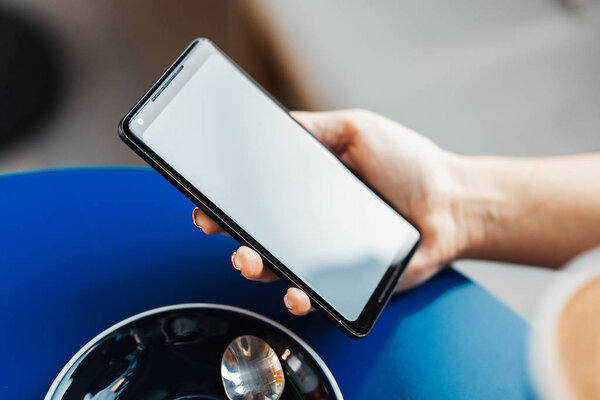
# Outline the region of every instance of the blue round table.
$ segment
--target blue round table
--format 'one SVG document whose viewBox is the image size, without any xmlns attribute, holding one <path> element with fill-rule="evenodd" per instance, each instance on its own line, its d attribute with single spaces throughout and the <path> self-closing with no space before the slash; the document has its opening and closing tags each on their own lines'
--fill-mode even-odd
<svg viewBox="0 0 600 400">
<path fill-rule="evenodd" d="M 177 303 L 210 302 L 239 306 L 261 313 L 282 323 L 308 342 L 327 363 L 347 399 L 467 399 L 530 399 L 524 348 L 527 324 L 500 302 L 457 272 L 448 269 L 423 286 L 391 301 L 370 335 L 361 341 L 348 338 L 316 312 L 304 318 L 291 316 L 282 305 L 283 283 L 264 284 L 247 281 L 230 266 L 229 257 L 238 244 L 232 239 L 221 235 L 205 236 L 191 224 L 192 203 L 156 173 L 147 168 L 86 168 L 35 172 L 0 176 L 0 265 L 2 269 L 0 351 L 1 360 L 0 399 L 41 399 L 62 367 L 79 348 L 101 331 L 124 318 L 151 308 Z"/>
</svg>

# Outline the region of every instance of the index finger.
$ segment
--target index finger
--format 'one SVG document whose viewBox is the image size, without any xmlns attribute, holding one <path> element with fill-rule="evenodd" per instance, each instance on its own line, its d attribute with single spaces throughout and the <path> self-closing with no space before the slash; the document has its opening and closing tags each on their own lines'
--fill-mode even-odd
<svg viewBox="0 0 600 400">
<path fill-rule="evenodd" d="M 205 213 L 199 208 L 195 208 L 192 213 L 192 217 L 194 225 L 199 228 L 203 230 L 206 234 L 225 233 L 225 231 Z"/>
</svg>

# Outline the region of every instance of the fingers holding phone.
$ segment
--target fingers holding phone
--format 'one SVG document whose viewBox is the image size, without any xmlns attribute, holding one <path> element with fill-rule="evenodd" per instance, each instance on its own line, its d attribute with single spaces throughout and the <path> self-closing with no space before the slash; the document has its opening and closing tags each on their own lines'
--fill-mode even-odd
<svg viewBox="0 0 600 400">
<path fill-rule="evenodd" d="M 203 230 L 205 234 L 227 233 L 223 229 L 199 208 L 194 208 L 192 214 L 192 218 L 194 225 L 198 228 Z"/>
<path fill-rule="evenodd" d="M 420 235 L 416 228 L 400 214 L 385 194 L 378 193 L 368 184 L 372 171 L 382 172 L 381 165 L 371 154 L 380 147 L 386 148 L 393 135 L 379 136 L 380 140 L 361 142 L 362 132 L 377 123 L 387 124 L 365 112 L 294 113 L 296 120 L 207 39 L 197 39 L 183 52 L 136 105 L 128 112 L 119 125 L 119 134 L 127 144 L 205 212 L 195 211 L 194 223 L 210 234 L 223 232 L 223 227 L 244 246 L 232 258 L 233 265 L 248 279 L 268 281 L 275 279 L 273 271 L 292 287 L 284 300 L 294 314 L 304 314 L 313 306 L 328 315 L 333 323 L 353 338 L 366 336 L 383 310 L 395 285 L 419 243 Z"/>
<path fill-rule="evenodd" d="M 279 279 L 271 270 L 264 266 L 263 260 L 257 252 L 246 246 L 242 246 L 231 255 L 231 263 L 234 268 L 242 273 L 245 278 L 253 281 L 270 282 Z M 306 293 L 299 289 L 295 288 L 289 288 L 283 299 L 284 304 L 293 315 L 305 315 L 312 310 L 310 300 Z M 195 208 L 192 213 L 193 222 L 195 226 L 201 229 L 208 234 L 225 233 L 225 231 L 199 208 Z"/>
</svg>

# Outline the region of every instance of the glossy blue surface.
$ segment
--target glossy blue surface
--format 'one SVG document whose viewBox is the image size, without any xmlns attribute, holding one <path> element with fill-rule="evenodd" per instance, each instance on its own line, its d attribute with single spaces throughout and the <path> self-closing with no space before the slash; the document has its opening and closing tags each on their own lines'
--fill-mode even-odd
<svg viewBox="0 0 600 400">
<path fill-rule="evenodd" d="M 62 367 L 80 347 L 109 326 L 133 314 L 163 305 L 193 302 L 213 302 L 239 306 L 259 312 L 284 324 L 305 339 L 329 365 L 347 399 L 386 398 L 434 399 L 445 398 L 530 399 L 526 376 L 524 347 L 527 324 L 493 297 L 456 272 L 448 270 L 418 289 L 392 300 L 370 335 L 362 340 L 349 339 L 317 313 L 301 318 L 289 316 L 281 303 L 285 285 L 248 282 L 230 266 L 229 255 L 238 246 L 233 239 L 219 235 L 207 237 L 191 224 L 192 204 L 158 174 L 148 169 L 101 169 L 61 170 L 0 177 L 0 263 L 2 270 L 0 285 L 2 325 L 0 331 L 0 399 L 41 399 Z"/>
</svg>

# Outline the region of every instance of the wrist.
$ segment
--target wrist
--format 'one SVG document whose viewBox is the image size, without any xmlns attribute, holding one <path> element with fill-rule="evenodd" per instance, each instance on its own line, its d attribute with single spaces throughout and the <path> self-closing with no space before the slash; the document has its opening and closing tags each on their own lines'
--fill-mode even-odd
<svg viewBox="0 0 600 400">
<path fill-rule="evenodd" d="M 445 163 L 451 188 L 448 193 L 449 201 L 449 212 L 454 222 L 457 238 L 456 258 L 486 258 L 487 249 L 493 240 L 494 232 L 498 232 L 498 225 L 506 218 L 502 215 L 509 210 L 507 198 L 501 180 L 495 172 L 496 166 L 500 159 L 464 156 L 452 153 L 446 153 Z"/>
</svg>

